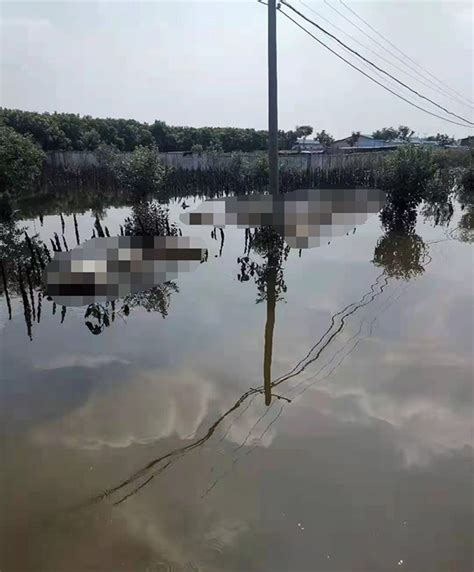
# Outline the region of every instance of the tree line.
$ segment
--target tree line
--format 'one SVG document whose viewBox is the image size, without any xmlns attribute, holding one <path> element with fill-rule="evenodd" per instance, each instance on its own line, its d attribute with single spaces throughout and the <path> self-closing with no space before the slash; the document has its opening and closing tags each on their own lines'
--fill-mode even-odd
<svg viewBox="0 0 474 572">
<path fill-rule="evenodd" d="M 204 151 L 227 152 L 238 151 L 247 152 L 265 150 L 268 144 L 268 131 L 249 128 L 171 126 L 162 121 L 157 120 L 150 124 L 142 123 L 132 119 L 97 118 L 71 113 L 42 113 L 0 108 L 0 126 L 10 127 L 19 134 L 30 136 L 45 151 L 68 150 L 86 150 L 93 151 L 102 145 L 111 145 L 122 151 L 131 151 L 141 146 L 150 147 L 156 145 L 161 152 L 176 151 Z M 301 134 L 297 128 L 289 131 L 279 130 L 279 148 L 284 149 L 291 149 Z"/>
<path fill-rule="evenodd" d="M 387 127 L 377 130 L 372 133 L 373 138 L 387 141 L 400 140 L 408 142 L 415 132 L 408 126 L 401 125 L 397 128 L 391 127 Z M 451 145 L 455 143 L 455 139 L 447 134 L 436 133 L 436 135 L 432 135 L 426 138 L 429 141 L 436 141 L 440 146 Z"/>
<path fill-rule="evenodd" d="M 10 127 L 17 133 L 30 137 L 45 151 L 69 150 L 94 151 L 102 145 L 112 146 L 121 151 L 132 151 L 139 147 L 157 147 L 161 152 L 178 151 L 250 152 L 268 149 L 268 131 L 249 128 L 170 126 L 163 121 L 157 120 L 150 124 L 131 119 L 97 118 L 71 113 L 42 113 L 0 108 L 0 127 Z M 298 138 L 305 138 L 313 133 L 313 127 L 309 125 L 301 125 L 292 130 L 279 130 L 279 149 L 290 150 L 296 143 Z M 414 132 L 407 126 L 387 127 L 372 132 L 374 138 L 388 141 L 396 139 L 408 140 Z M 326 148 L 334 142 L 333 136 L 323 130 L 313 134 Z M 428 138 L 445 145 L 455 141 L 446 134 L 438 134 Z"/>
</svg>

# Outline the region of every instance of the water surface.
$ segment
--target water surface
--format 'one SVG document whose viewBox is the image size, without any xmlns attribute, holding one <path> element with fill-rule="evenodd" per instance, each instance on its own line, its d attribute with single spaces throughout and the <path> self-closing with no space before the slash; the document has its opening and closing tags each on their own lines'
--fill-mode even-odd
<svg viewBox="0 0 474 572">
<path fill-rule="evenodd" d="M 181 203 L 170 203 L 170 218 L 186 236 L 200 236 L 209 250 L 207 261 L 163 289 L 157 300 L 124 310 L 118 302 L 113 321 L 85 315 L 85 308 L 56 308 L 43 298 L 40 316 L 26 316 L 21 296 L 11 292 L 11 320 L 4 295 L 0 300 L 2 453 L 1 570 L 110 571 L 202 570 L 208 572 L 421 571 L 472 571 L 472 445 L 473 303 L 472 244 L 456 229 L 463 214 L 458 204 L 448 226 L 436 225 L 420 211 L 415 225 L 405 232 L 383 228 L 376 213 L 353 232 L 329 240 L 316 249 L 282 251 L 273 288 L 273 317 L 265 252 L 246 248 L 245 230 L 226 226 L 224 231 L 180 224 Z M 55 232 L 71 247 L 77 243 L 73 216 L 59 213 L 18 222 L 48 244 Z M 112 236 L 118 234 L 131 208 L 103 205 L 102 222 Z M 75 215 L 80 242 L 91 237 L 96 214 L 89 211 Z M 264 364 L 271 369 L 270 406 L 265 405 Z M 203 199 L 186 199 L 192 210 Z"/>
</svg>

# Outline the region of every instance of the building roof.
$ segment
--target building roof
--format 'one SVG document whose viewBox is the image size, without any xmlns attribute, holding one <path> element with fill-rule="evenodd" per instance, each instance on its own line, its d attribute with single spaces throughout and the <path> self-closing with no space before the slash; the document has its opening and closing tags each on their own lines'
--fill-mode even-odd
<svg viewBox="0 0 474 572">
<path fill-rule="evenodd" d="M 340 143 L 345 141 L 351 138 L 352 136 L 352 134 L 348 136 L 341 139 L 335 140 L 334 143 Z M 374 139 L 371 135 L 363 134 L 359 134 L 359 138 L 363 138 L 372 140 Z"/>
<path fill-rule="evenodd" d="M 319 140 L 315 138 L 311 139 L 299 138 L 297 140 L 297 144 L 321 144 Z"/>
</svg>

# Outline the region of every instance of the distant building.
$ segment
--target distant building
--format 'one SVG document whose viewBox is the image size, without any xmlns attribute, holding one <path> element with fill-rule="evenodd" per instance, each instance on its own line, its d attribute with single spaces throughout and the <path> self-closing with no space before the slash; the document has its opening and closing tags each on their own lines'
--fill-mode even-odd
<svg viewBox="0 0 474 572">
<path fill-rule="evenodd" d="M 360 134 L 358 137 L 355 134 L 345 138 L 335 141 L 331 147 L 334 150 L 342 152 L 388 150 L 392 150 L 404 145 L 419 145 L 431 147 L 439 146 L 438 142 L 425 139 L 418 137 L 412 137 L 408 140 L 400 139 L 388 140 L 376 139 L 369 135 Z"/>
<path fill-rule="evenodd" d="M 324 152 L 324 146 L 320 143 L 318 139 L 313 139 L 299 138 L 292 149 L 293 151 L 306 152 Z"/>
<path fill-rule="evenodd" d="M 467 137 L 462 139 L 461 138 L 459 142 L 460 146 L 467 147 L 474 147 L 474 136 L 469 136 Z"/>
<path fill-rule="evenodd" d="M 358 136 L 350 136 L 343 139 L 337 140 L 333 143 L 332 148 L 335 149 L 345 150 L 352 149 L 368 149 L 381 148 L 386 147 L 388 142 L 382 140 L 376 139 L 368 135 L 361 134 Z"/>
<path fill-rule="evenodd" d="M 412 135 L 408 141 L 404 140 L 394 140 L 393 143 L 395 143 L 399 145 L 407 144 L 418 145 L 433 147 L 439 146 L 439 145 L 438 141 L 434 140 L 430 140 L 418 137 L 413 137 Z"/>
</svg>

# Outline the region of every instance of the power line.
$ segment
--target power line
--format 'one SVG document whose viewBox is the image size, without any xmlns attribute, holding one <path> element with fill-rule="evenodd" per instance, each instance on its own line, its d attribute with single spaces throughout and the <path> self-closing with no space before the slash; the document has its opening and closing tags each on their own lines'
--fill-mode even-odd
<svg viewBox="0 0 474 572">
<path fill-rule="evenodd" d="M 420 106 L 401 95 L 397 93 L 380 82 L 362 70 L 354 64 L 345 58 L 318 38 L 293 18 L 280 8 L 281 13 L 320 44 L 354 69 L 358 71 L 373 82 L 380 86 L 384 89 L 410 105 L 432 116 L 436 117 L 452 124 L 464 127 L 470 127 L 470 126 L 460 123 L 439 115 Z"/>
<path fill-rule="evenodd" d="M 404 59 L 400 58 L 397 54 L 394 53 L 375 38 L 369 34 L 362 28 L 350 19 L 335 7 L 327 0 L 324 0 L 325 4 L 350 24 L 357 29 L 368 38 L 389 54 L 411 70 L 420 75 L 421 75 L 420 71 L 407 63 Z M 473 102 L 463 96 L 458 94 L 461 98 L 465 100 L 471 107 Z M 422 75 L 424 79 L 435 85 L 433 81 L 427 77 Z M 449 91 L 453 91 L 456 93 L 453 89 L 448 87 Z"/>
<path fill-rule="evenodd" d="M 319 18 L 324 21 L 356 43 L 379 58 L 411 79 L 420 83 L 426 87 L 435 91 L 443 96 L 451 99 L 459 104 L 473 109 L 472 105 L 463 101 L 457 97 L 450 94 L 450 93 L 434 84 L 431 80 L 429 83 L 424 81 L 418 77 L 410 73 L 373 49 L 359 41 L 359 40 L 315 10 L 309 5 L 302 0 L 299 0 L 300 3 Z"/>
<path fill-rule="evenodd" d="M 440 89 L 442 88 L 438 86 L 426 75 L 422 75 L 420 71 L 411 65 L 387 48 L 376 39 L 355 23 L 346 16 L 326 0 L 323 2 L 328 5 L 331 9 L 348 22 L 378 46 L 400 62 L 409 69 L 415 73 L 420 75 L 424 79 Z M 459 94 L 460 97 L 465 100 L 470 107 L 472 107 L 473 102 L 463 96 Z M 451 87 L 449 91 L 454 91 Z M 446 95 L 449 94 L 445 91 Z"/>
<path fill-rule="evenodd" d="M 362 66 L 367 70 L 368 69 L 379 78 L 382 80 L 393 89 L 396 90 L 398 89 L 398 85 L 394 82 L 387 78 L 382 74 L 376 70 L 369 67 L 369 65 L 362 61 L 360 64 Z"/>
<path fill-rule="evenodd" d="M 433 78 L 439 83 L 443 85 L 456 94 L 464 99 L 467 99 L 448 85 L 438 78 L 428 70 L 421 65 L 400 49 L 393 43 L 387 38 L 386 38 L 379 32 L 369 23 L 342 0 L 339 0 L 342 5 L 361 21 L 375 33 L 396 50 L 415 65 Z"/>
<path fill-rule="evenodd" d="M 362 55 L 358 52 L 346 44 L 336 36 L 306 16 L 285 0 L 281 0 L 282 4 L 289 8 L 306 21 L 314 26 L 332 39 L 339 43 L 343 47 L 382 73 L 386 75 L 419 97 L 429 102 L 448 114 L 474 126 L 473 122 L 453 112 L 414 89 Z"/>
</svg>

